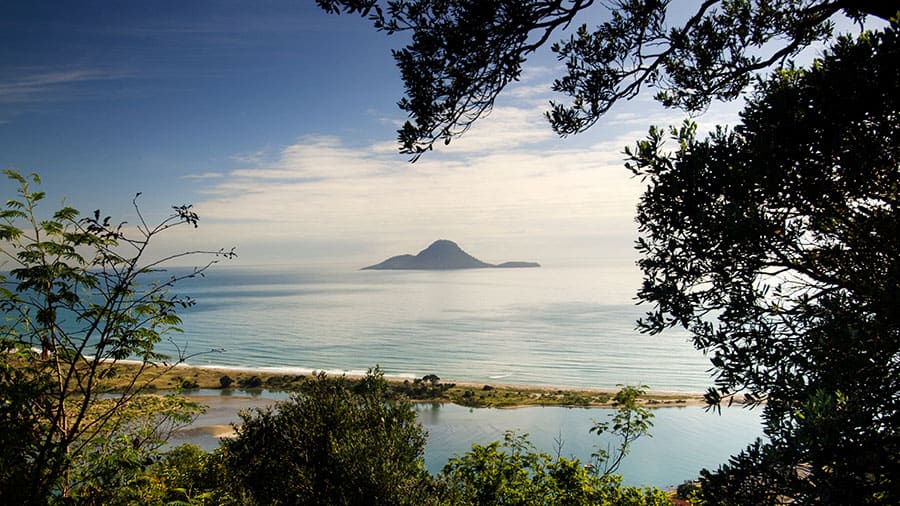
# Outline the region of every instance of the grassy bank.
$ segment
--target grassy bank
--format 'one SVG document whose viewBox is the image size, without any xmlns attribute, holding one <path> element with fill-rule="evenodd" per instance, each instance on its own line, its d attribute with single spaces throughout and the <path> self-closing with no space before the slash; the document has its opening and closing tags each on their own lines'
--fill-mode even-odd
<svg viewBox="0 0 900 506">
<path fill-rule="evenodd" d="M 432 374 L 412 380 L 387 379 L 395 394 L 415 402 L 448 402 L 471 407 L 495 407 L 500 408 L 538 406 L 609 407 L 616 389 L 594 389 L 527 385 L 459 383 L 443 381 Z M 182 365 L 165 372 L 160 369 L 151 368 L 145 376 L 159 376 L 151 382 L 152 388 L 160 391 L 182 389 L 187 394 L 196 389 L 238 389 L 250 392 L 262 390 L 282 391 L 286 392 L 299 391 L 308 376 L 270 372 L 184 366 Z M 702 395 L 697 394 L 650 391 L 643 399 L 643 403 L 652 407 L 679 407 L 702 404 Z M 137 366 L 132 364 L 118 363 L 110 379 L 115 389 L 117 377 L 124 381 L 132 375 L 128 372 Z"/>
</svg>

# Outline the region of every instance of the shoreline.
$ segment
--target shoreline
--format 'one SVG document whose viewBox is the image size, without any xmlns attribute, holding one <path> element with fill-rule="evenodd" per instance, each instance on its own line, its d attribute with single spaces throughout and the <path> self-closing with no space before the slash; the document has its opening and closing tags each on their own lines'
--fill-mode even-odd
<svg viewBox="0 0 900 506">
<path fill-rule="evenodd" d="M 176 431 L 176 439 L 198 442 L 204 440 L 234 437 L 239 412 L 246 409 L 270 407 L 290 393 L 299 391 L 299 386 L 318 372 L 312 370 L 310 374 L 291 374 L 248 368 L 232 368 L 225 366 L 198 366 L 178 364 L 152 382 L 154 390 L 161 392 L 175 390 L 188 384 L 193 388 L 183 388 L 182 393 L 186 398 L 203 406 L 206 410 L 190 424 Z M 501 383 L 453 382 L 444 379 L 434 385 L 419 378 L 385 375 L 386 380 L 396 395 L 415 404 L 454 404 L 475 409 L 518 409 L 542 407 L 556 407 L 590 409 L 613 409 L 612 399 L 619 388 Z M 703 395 L 699 393 L 655 390 L 649 390 L 641 398 L 643 406 L 655 409 L 706 406 Z M 345 377 L 351 380 L 361 379 L 366 375 L 345 372 L 340 374 L 326 373 L 330 377 Z M 229 389 L 222 387 L 222 377 L 231 378 Z M 117 366 L 137 366 L 120 362 Z M 251 388 L 242 385 L 257 385 Z"/>
<path fill-rule="evenodd" d="M 620 388 L 524 384 L 493 382 L 456 381 L 438 378 L 433 382 L 411 376 L 386 374 L 385 378 L 395 394 L 412 402 L 451 403 L 469 407 L 518 408 L 536 406 L 553 406 L 595 408 L 612 408 L 612 398 Z M 288 393 L 297 391 L 302 383 L 320 372 L 312 370 L 307 374 L 288 373 L 286 369 L 272 370 L 222 366 L 177 364 L 164 371 L 155 371 L 152 365 L 146 373 L 158 375 L 150 383 L 150 390 L 167 391 L 181 389 L 186 397 L 199 390 L 214 390 L 236 396 L 257 397 L 264 391 Z M 696 406 L 706 406 L 703 394 L 698 392 L 686 392 L 649 389 L 642 397 L 645 406 L 654 408 Z M 365 373 L 326 371 L 327 376 L 359 380 Z M 139 364 L 119 361 L 114 368 L 134 368 Z"/>
<path fill-rule="evenodd" d="M 270 395 L 274 393 L 287 393 L 282 391 L 276 392 L 262 390 L 256 391 L 247 391 L 235 389 L 220 390 L 218 394 L 207 391 L 184 392 L 185 398 L 204 407 L 204 411 L 185 427 L 177 429 L 173 435 L 178 441 L 199 443 L 202 439 L 211 438 L 215 439 L 236 437 L 236 426 L 240 425 L 239 413 L 245 410 L 264 409 L 272 406 L 283 399 L 281 395 Z M 542 404 L 525 404 L 494 406 L 461 406 L 476 409 L 510 410 L 549 407 L 573 409 L 612 409 L 612 405 L 573 405 L 547 402 Z M 646 406 L 653 409 L 696 407 L 706 405 L 702 401 L 668 402 L 652 403 L 653 399 L 648 399 Z M 445 399 L 424 399 L 422 400 L 409 400 L 413 404 L 458 404 Z"/>
</svg>

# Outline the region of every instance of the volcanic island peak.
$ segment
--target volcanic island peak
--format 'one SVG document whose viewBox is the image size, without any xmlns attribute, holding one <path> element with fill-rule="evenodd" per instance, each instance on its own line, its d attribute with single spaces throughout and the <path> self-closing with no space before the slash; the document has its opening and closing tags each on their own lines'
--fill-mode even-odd
<svg viewBox="0 0 900 506">
<path fill-rule="evenodd" d="M 391 257 L 380 263 L 363 268 L 363 270 L 441 270 L 464 269 L 493 268 L 523 268 L 540 267 L 540 263 L 532 262 L 511 261 L 498 264 L 492 264 L 484 262 L 463 251 L 455 242 L 443 238 L 434 242 L 416 255 L 406 254 Z"/>
</svg>

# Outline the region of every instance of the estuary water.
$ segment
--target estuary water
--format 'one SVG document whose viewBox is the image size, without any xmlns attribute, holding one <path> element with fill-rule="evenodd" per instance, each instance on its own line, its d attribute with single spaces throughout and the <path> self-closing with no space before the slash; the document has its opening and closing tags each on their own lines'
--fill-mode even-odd
<svg viewBox="0 0 900 506">
<path fill-rule="evenodd" d="M 606 435 L 599 436 L 588 431 L 596 422 L 608 420 L 615 410 L 601 408 L 531 407 L 514 409 L 468 408 L 456 405 L 423 403 L 414 405 L 419 421 L 428 435 L 424 457 L 426 466 L 432 474 L 439 473 L 451 458 L 465 454 L 473 445 L 501 441 L 509 430 L 525 436 L 537 450 L 589 462 L 597 448 L 615 447 L 617 440 Z M 706 411 L 701 406 L 659 408 L 653 411 L 651 434 L 636 441 L 618 471 L 626 484 L 667 488 L 697 477 L 701 469 L 715 469 L 761 434 L 758 412 L 735 407 L 722 409 L 720 414 Z M 240 391 L 218 390 L 192 391 L 195 400 L 210 407 L 209 411 L 201 415 L 189 429 L 181 433 L 172 443 L 192 442 L 212 451 L 219 443 L 214 434 L 229 424 L 240 424 L 238 410 L 246 408 L 262 408 L 289 396 L 282 392 L 254 392 L 251 397 Z"/>
<path fill-rule="evenodd" d="M 445 381 L 615 388 L 618 384 L 644 384 L 655 390 L 702 392 L 711 384 L 708 360 L 692 347 L 685 332 L 673 331 L 660 336 L 643 335 L 635 330 L 635 320 L 643 314 L 643 307 L 634 305 L 633 294 L 640 281 L 637 273 L 601 264 L 593 266 L 548 266 L 532 269 L 487 269 L 456 271 L 360 271 L 351 266 L 311 269 L 280 267 L 251 268 L 215 267 L 203 279 L 187 280 L 177 290 L 196 299 L 196 305 L 182 313 L 184 334 L 174 334 L 174 340 L 190 354 L 218 348 L 224 351 L 197 355 L 187 360 L 191 365 L 259 369 L 301 374 L 317 370 L 358 374 L 378 363 L 388 376 L 413 378 L 435 373 Z M 696 477 L 701 468 L 714 468 L 761 435 L 759 412 L 727 408 L 720 417 L 695 407 L 657 409 L 652 438 L 640 439 L 619 470 L 628 484 L 668 487 Z M 606 419 L 610 410 L 557 408 L 471 409 L 450 405 L 419 405 L 419 418 L 429 433 L 425 462 L 432 472 L 438 472 L 452 455 L 465 453 L 472 444 L 499 440 L 508 429 L 528 433 L 538 449 L 554 454 L 562 440 L 561 454 L 588 461 L 595 445 L 607 443 L 588 432 L 594 420 Z"/>
<path fill-rule="evenodd" d="M 440 471 L 450 457 L 466 453 L 473 443 L 482 444 L 502 439 L 505 432 L 511 430 L 527 435 L 529 441 L 541 451 L 589 462 L 597 448 L 615 447 L 617 441 L 607 436 L 598 436 L 589 432 L 595 421 L 606 421 L 615 410 L 553 407 L 537 407 L 508 410 L 498 409 L 470 409 L 453 405 L 419 405 L 419 419 L 429 434 L 425 455 L 426 465 L 432 473 Z M 617 471 L 628 485 L 672 488 L 685 481 L 697 478 L 701 469 L 715 469 L 761 434 L 758 412 L 735 407 L 722 409 L 721 414 L 710 412 L 701 407 L 656 408 L 650 436 L 637 440 Z"/>
</svg>

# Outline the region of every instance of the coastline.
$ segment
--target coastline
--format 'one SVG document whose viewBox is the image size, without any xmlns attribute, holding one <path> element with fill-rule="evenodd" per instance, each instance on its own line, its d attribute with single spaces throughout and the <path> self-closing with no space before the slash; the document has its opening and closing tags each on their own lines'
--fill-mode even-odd
<svg viewBox="0 0 900 506">
<path fill-rule="evenodd" d="M 579 387 L 560 385 L 543 385 L 489 382 L 456 381 L 438 378 L 433 383 L 421 378 L 384 375 L 396 395 L 413 402 L 452 403 L 469 407 L 516 408 L 535 406 L 554 406 L 596 408 L 612 408 L 612 398 L 619 389 L 614 387 Z M 265 391 L 288 393 L 297 391 L 304 381 L 319 373 L 312 370 L 310 374 L 288 374 L 278 371 L 212 366 L 198 366 L 179 364 L 166 370 L 147 371 L 155 376 L 150 383 L 150 390 L 165 391 L 181 389 L 185 395 L 190 396 L 199 390 L 214 390 L 235 397 L 260 397 Z M 695 406 L 705 405 L 703 394 L 698 392 L 682 392 L 650 389 L 642 396 L 643 404 L 652 408 Z M 333 377 L 343 376 L 352 380 L 363 378 L 365 373 L 325 373 Z M 135 363 L 119 362 L 115 367 L 138 367 Z"/>
<path fill-rule="evenodd" d="M 187 426 L 176 431 L 176 439 L 187 441 L 205 441 L 209 445 L 221 438 L 234 436 L 235 425 L 240 423 L 238 412 L 247 409 L 263 409 L 272 405 L 298 389 L 301 383 L 315 374 L 302 375 L 250 369 L 179 364 L 154 380 L 152 389 L 161 392 L 175 390 L 188 384 L 192 388 L 182 388 L 182 392 L 188 399 L 205 407 L 205 412 Z M 434 385 L 425 381 L 385 375 L 387 382 L 398 395 L 412 403 L 433 404 L 455 404 L 472 408 L 519 409 L 551 406 L 588 409 L 613 408 L 612 399 L 619 388 L 595 387 L 591 388 L 566 386 L 501 383 L 452 382 L 442 380 Z M 672 408 L 706 405 L 702 394 L 698 393 L 649 390 L 642 398 L 642 405 L 651 408 Z M 342 373 L 327 376 L 343 376 L 351 380 L 361 379 L 365 374 Z M 222 377 L 231 378 L 234 388 L 222 388 Z M 425 395 L 409 395 L 416 385 Z M 240 384 L 257 386 L 247 387 Z"/>
<path fill-rule="evenodd" d="M 218 395 L 207 390 L 185 393 L 185 398 L 203 406 L 206 410 L 187 426 L 176 430 L 175 437 L 186 442 L 195 442 L 210 438 L 235 437 L 235 426 L 240 424 L 239 413 L 244 410 L 263 409 L 272 406 L 284 398 L 283 392 L 230 390 L 220 390 Z M 573 409 L 612 409 L 612 404 L 573 405 L 558 403 L 546 402 L 541 404 L 525 404 L 494 406 L 471 406 L 471 409 L 489 409 L 509 410 L 548 407 L 565 407 Z M 705 405 L 701 397 L 699 399 L 659 401 L 654 396 L 645 402 L 646 406 L 652 408 L 673 408 Z M 421 404 L 452 404 L 450 400 L 440 399 L 411 400 L 411 402 Z M 515 385 L 496 386 L 502 393 L 504 388 L 514 389 Z M 596 390 L 606 392 L 603 388 Z"/>
</svg>

